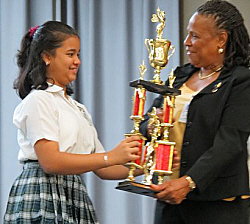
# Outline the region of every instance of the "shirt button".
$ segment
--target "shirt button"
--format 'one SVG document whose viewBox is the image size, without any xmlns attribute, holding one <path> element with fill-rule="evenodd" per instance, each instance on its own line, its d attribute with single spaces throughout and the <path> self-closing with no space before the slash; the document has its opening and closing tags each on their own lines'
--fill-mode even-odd
<svg viewBox="0 0 250 224">
<path fill-rule="evenodd" d="M 186 166 L 187 168 L 187 163 L 188 162 L 185 161 L 181 162 L 181 167 L 185 168 Z"/>
<path fill-rule="evenodd" d="M 187 140 L 187 142 L 185 142 L 184 141 L 183 146 L 185 146 L 185 147 L 189 145 L 190 144 Z"/>
<path fill-rule="evenodd" d="M 187 127 L 191 127 L 192 123 L 193 122 L 187 122 L 187 126 L 186 124 Z"/>
</svg>

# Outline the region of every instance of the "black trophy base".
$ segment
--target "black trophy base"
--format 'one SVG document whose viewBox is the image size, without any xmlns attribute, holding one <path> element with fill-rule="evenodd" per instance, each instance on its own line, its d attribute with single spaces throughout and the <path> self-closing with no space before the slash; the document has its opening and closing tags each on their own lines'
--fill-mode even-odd
<svg viewBox="0 0 250 224">
<path fill-rule="evenodd" d="M 118 187 L 117 185 L 116 189 L 126 191 L 132 193 L 140 194 L 146 196 L 154 197 L 154 194 L 157 193 L 158 193 L 158 191 L 152 190 L 150 187 L 150 186 L 140 183 L 128 181 L 122 181 L 124 182 L 119 182 Z"/>
</svg>

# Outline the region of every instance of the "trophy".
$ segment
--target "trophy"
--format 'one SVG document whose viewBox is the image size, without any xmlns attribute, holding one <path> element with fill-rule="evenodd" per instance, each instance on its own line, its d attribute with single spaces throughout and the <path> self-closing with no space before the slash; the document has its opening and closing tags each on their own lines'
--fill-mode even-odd
<svg viewBox="0 0 250 224">
<path fill-rule="evenodd" d="M 175 144 L 174 142 L 170 142 L 169 137 L 170 128 L 172 127 L 173 113 L 175 101 L 175 97 L 180 94 L 180 90 L 173 88 L 173 83 L 175 79 L 173 69 L 169 75 L 169 86 L 164 85 L 160 78 L 160 72 L 167 64 L 169 59 L 174 53 L 174 48 L 168 40 L 162 38 L 163 33 L 163 29 L 165 25 L 165 12 L 157 8 L 157 14 L 152 15 L 152 22 L 160 22 L 156 29 L 157 33 L 157 39 L 146 39 L 145 42 L 149 55 L 149 60 L 150 64 L 155 70 L 153 80 L 149 81 L 144 80 L 143 76 L 147 70 L 144 62 L 139 66 L 140 72 L 140 79 L 130 82 L 130 86 L 134 88 L 133 105 L 132 115 L 130 117 L 134 122 L 134 129 L 129 133 L 125 134 L 125 136 L 129 136 L 136 135 L 141 137 L 139 152 L 140 158 L 134 161 L 131 161 L 125 164 L 129 169 L 128 176 L 126 180 L 118 184 L 117 189 L 148 196 L 153 196 L 156 192 L 149 187 L 153 182 L 153 177 L 156 175 L 158 184 L 162 183 L 164 176 L 172 174 L 172 167 L 173 155 Z M 164 100 L 163 107 L 163 121 L 160 120 L 154 107 L 149 114 L 149 124 L 154 127 L 152 133 L 150 133 L 150 140 L 146 143 L 147 139 L 141 134 L 139 128 L 140 122 L 144 119 L 143 114 L 146 97 L 146 91 L 148 91 L 163 95 Z M 144 172 L 144 177 L 141 183 L 135 181 L 134 175 L 135 169 L 140 169 Z M 168 56 L 168 54 L 171 49 L 171 52 Z"/>
</svg>

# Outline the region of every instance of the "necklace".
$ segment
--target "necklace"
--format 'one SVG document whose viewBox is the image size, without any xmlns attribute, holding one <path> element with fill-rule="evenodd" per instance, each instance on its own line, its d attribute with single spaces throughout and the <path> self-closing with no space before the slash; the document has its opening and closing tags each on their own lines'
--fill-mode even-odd
<svg viewBox="0 0 250 224">
<path fill-rule="evenodd" d="M 212 76 L 218 72 L 222 70 L 223 66 L 220 66 L 220 67 L 211 73 L 207 75 L 203 76 L 202 73 L 201 68 L 199 71 L 198 76 L 200 80 L 202 80 L 208 78 Z"/>
</svg>

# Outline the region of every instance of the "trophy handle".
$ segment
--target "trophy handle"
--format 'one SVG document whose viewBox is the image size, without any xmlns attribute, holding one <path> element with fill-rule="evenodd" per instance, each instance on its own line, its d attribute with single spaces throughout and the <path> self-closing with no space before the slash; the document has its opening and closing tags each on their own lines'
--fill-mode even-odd
<svg viewBox="0 0 250 224">
<path fill-rule="evenodd" d="M 169 49 L 170 51 L 171 49 L 171 52 L 168 57 L 168 61 L 169 60 L 171 56 L 175 53 L 175 46 L 171 45 Z"/>
</svg>

